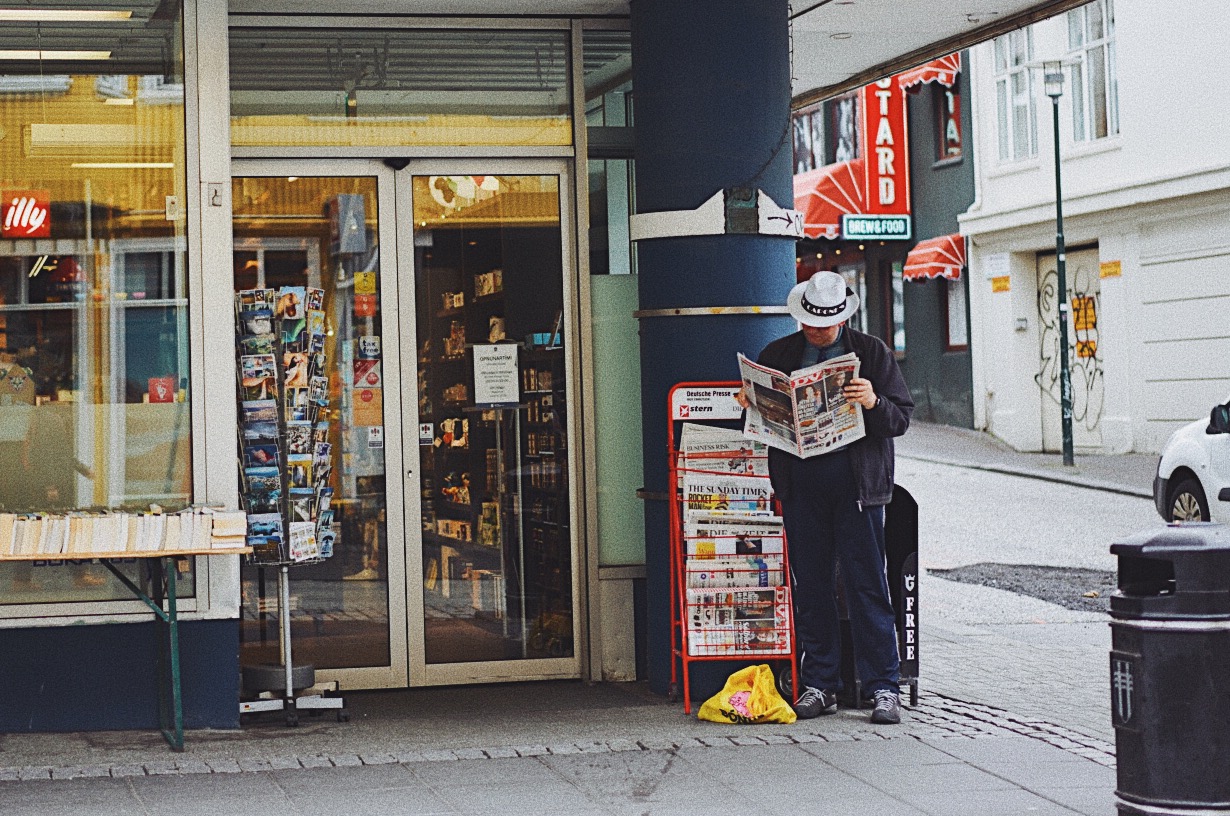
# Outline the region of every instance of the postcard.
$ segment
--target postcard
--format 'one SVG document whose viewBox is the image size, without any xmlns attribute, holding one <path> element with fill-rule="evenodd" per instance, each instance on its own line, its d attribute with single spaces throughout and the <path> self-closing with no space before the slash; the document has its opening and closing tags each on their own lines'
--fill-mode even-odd
<svg viewBox="0 0 1230 816">
<path fill-rule="evenodd" d="M 245 509 L 248 514 L 279 513 L 282 494 L 281 489 L 267 490 L 249 491 L 244 494 Z"/>
<path fill-rule="evenodd" d="M 327 421 L 321 421 L 314 424 L 313 429 L 313 441 L 317 443 L 323 442 L 327 442 L 329 438 L 330 423 Z"/>
<path fill-rule="evenodd" d="M 283 379 L 285 387 L 290 388 L 307 387 L 308 380 L 309 355 L 305 352 L 285 352 L 283 356 L 284 375 Z"/>
<path fill-rule="evenodd" d="M 295 421 L 305 421 L 309 419 L 308 410 L 309 406 L 308 397 L 308 390 L 305 386 L 300 388 L 289 388 L 285 389 L 284 406 L 284 416 L 288 422 Z"/>
<path fill-rule="evenodd" d="M 241 308 L 245 310 L 266 308 L 272 311 L 277 297 L 273 289 L 251 289 L 249 290 L 241 290 L 238 294 Z"/>
<path fill-rule="evenodd" d="M 286 319 L 281 322 L 281 329 L 282 341 L 284 349 L 290 351 L 307 351 L 305 328 L 306 328 L 306 319 L 301 317 L 294 319 Z"/>
<path fill-rule="evenodd" d="M 281 514 L 276 513 L 248 515 L 247 524 L 247 533 L 249 537 L 256 536 L 262 537 L 273 536 L 281 536 L 283 531 Z"/>
<path fill-rule="evenodd" d="M 243 461 L 246 468 L 251 467 L 278 466 L 278 452 L 276 444 L 245 445 L 243 449 Z"/>
<path fill-rule="evenodd" d="M 247 400 L 264 400 L 272 397 L 276 397 L 277 393 L 276 383 L 273 379 L 264 377 L 252 377 L 242 379 L 242 396 Z"/>
<path fill-rule="evenodd" d="M 278 417 L 276 400 L 270 399 L 262 400 L 246 400 L 241 403 L 241 419 L 244 424 L 256 422 L 276 422 Z"/>
<path fill-rule="evenodd" d="M 318 503 L 318 513 L 322 514 L 330 510 L 332 498 L 335 490 L 331 487 L 324 487 L 317 493 Z"/>
<path fill-rule="evenodd" d="M 272 354 L 259 354 L 255 355 L 244 355 L 240 356 L 241 373 L 244 378 L 255 377 L 271 377 L 276 376 L 276 357 Z"/>
<path fill-rule="evenodd" d="M 254 336 L 267 335 L 273 333 L 273 316 L 271 311 L 267 309 L 253 309 L 240 311 L 240 322 L 241 332 L 245 335 Z"/>
<path fill-rule="evenodd" d="M 319 557 L 319 549 L 315 535 L 315 524 L 310 522 L 292 522 L 289 529 L 288 544 L 288 551 L 291 561 L 301 561 L 313 559 Z"/>
<path fill-rule="evenodd" d="M 305 421 L 287 421 L 286 426 L 286 442 L 288 455 L 308 454 L 312 452 L 312 426 Z"/>
<path fill-rule="evenodd" d="M 307 324 L 306 328 L 310 335 L 324 337 L 326 331 L 325 322 L 325 313 L 318 309 L 309 309 L 307 312 Z"/>
<path fill-rule="evenodd" d="M 292 494 L 304 490 L 311 491 L 312 485 L 312 456 L 308 454 L 288 454 L 287 459 L 288 482 Z"/>
<path fill-rule="evenodd" d="M 259 335 L 241 337 L 239 341 L 240 352 L 245 355 L 274 354 L 276 343 L 276 336 L 271 333 Z"/>
<path fill-rule="evenodd" d="M 306 310 L 306 287 L 282 287 L 278 294 L 274 315 L 284 321 L 289 320 L 302 319 Z"/>
<path fill-rule="evenodd" d="M 276 441 L 278 437 L 278 428 L 276 422 L 259 421 L 257 422 L 245 423 L 243 427 L 243 437 L 246 442 L 271 441 Z"/>
<path fill-rule="evenodd" d="M 323 303 L 325 293 L 323 289 L 315 288 L 306 288 L 306 301 L 308 310 L 323 310 Z"/>
<path fill-rule="evenodd" d="M 320 557 L 324 558 L 328 558 L 332 556 L 336 538 L 336 534 L 330 526 L 318 526 L 317 531 L 317 539 Z"/>
<path fill-rule="evenodd" d="M 315 501 L 314 496 L 298 496 L 290 500 L 290 509 L 292 521 L 313 521 L 312 512 Z"/>
<path fill-rule="evenodd" d="M 281 475 L 277 466 L 255 466 L 253 467 L 245 467 L 244 472 L 249 492 L 268 491 L 281 489 Z"/>
<path fill-rule="evenodd" d="M 329 399 L 329 382 L 327 377 L 321 376 L 315 376 L 310 378 L 309 384 L 309 403 L 320 406 L 327 406 Z"/>
</svg>

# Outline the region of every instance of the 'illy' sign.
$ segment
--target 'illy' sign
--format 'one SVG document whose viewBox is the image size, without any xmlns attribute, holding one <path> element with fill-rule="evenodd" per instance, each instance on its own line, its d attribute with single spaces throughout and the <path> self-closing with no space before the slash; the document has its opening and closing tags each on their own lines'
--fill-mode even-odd
<svg viewBox="0 0 1230 816">
<path fill-rule="evenodd" d="M 4 192 L 0 202 L 0 237 L 12 239 L 37 238 L 51 237 L 50 190 L 18 190 Z"/>
</svg>

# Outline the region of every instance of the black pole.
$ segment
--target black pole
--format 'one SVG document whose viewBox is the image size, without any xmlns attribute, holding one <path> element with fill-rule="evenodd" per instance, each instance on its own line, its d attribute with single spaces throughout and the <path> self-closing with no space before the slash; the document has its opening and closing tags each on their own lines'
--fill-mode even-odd
<svg viewBox="0 0 1230 816">
<path fill-rule="evenodd" d="M 1057 273 L 1059 324 L 1059 342 L 1062 438 L 1063 465 L 1074 466 L 1072 412 L 1072 389 L 1069 365 L 1068 322 L 1069 307 L 1066 280 L 1066 265 L 1063 224 L 1059 118 L 1059 96 L 1055 94 L 1052 98 L 1056 203 L 1056 225 Z"/>
</svg>

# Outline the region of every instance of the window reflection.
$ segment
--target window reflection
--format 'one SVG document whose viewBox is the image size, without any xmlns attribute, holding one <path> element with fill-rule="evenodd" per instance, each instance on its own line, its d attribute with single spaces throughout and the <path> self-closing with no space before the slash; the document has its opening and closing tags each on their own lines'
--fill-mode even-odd
<svg viewBox="0 0 1230 816">
<path fill-rule="evenodd" d="M 72 2 L 61 4 L 70 20 L 6 21 L 0 31 L 0 49 L 21 49 L 38 42 L 37 60 L 0 62 L 0 507 L 9 512 L 62 512 L 73 509 L 146 507 L 154 502 L 171 511 L 192 500 L 186 263 L 182 14 L 177 7 L 138 3 L 129 17 L 74 19 Z M 0 593 L 6 604 L 130 598 L 129 592 L 99 567 L 46 568 L 28 563 L 0 565 Z"/>
</svg>

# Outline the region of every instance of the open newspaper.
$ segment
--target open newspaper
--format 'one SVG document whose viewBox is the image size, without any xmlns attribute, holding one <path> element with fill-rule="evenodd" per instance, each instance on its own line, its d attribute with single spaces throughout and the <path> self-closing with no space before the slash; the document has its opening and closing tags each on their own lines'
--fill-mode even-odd
<svg viewBox="0 0 1230 816">
<path fill-rule="evenodd" d="M 844 386 L 859 373 L 860 362 L 852 352 L 788 374 L 753 362 L 742 354 L 738 355 L 741 377 L 750 405 L 746 412 L 744 436 L 805 458 L 833 450 L 866 436 L 861 404 L 845 399 Z"/>
</svg>

